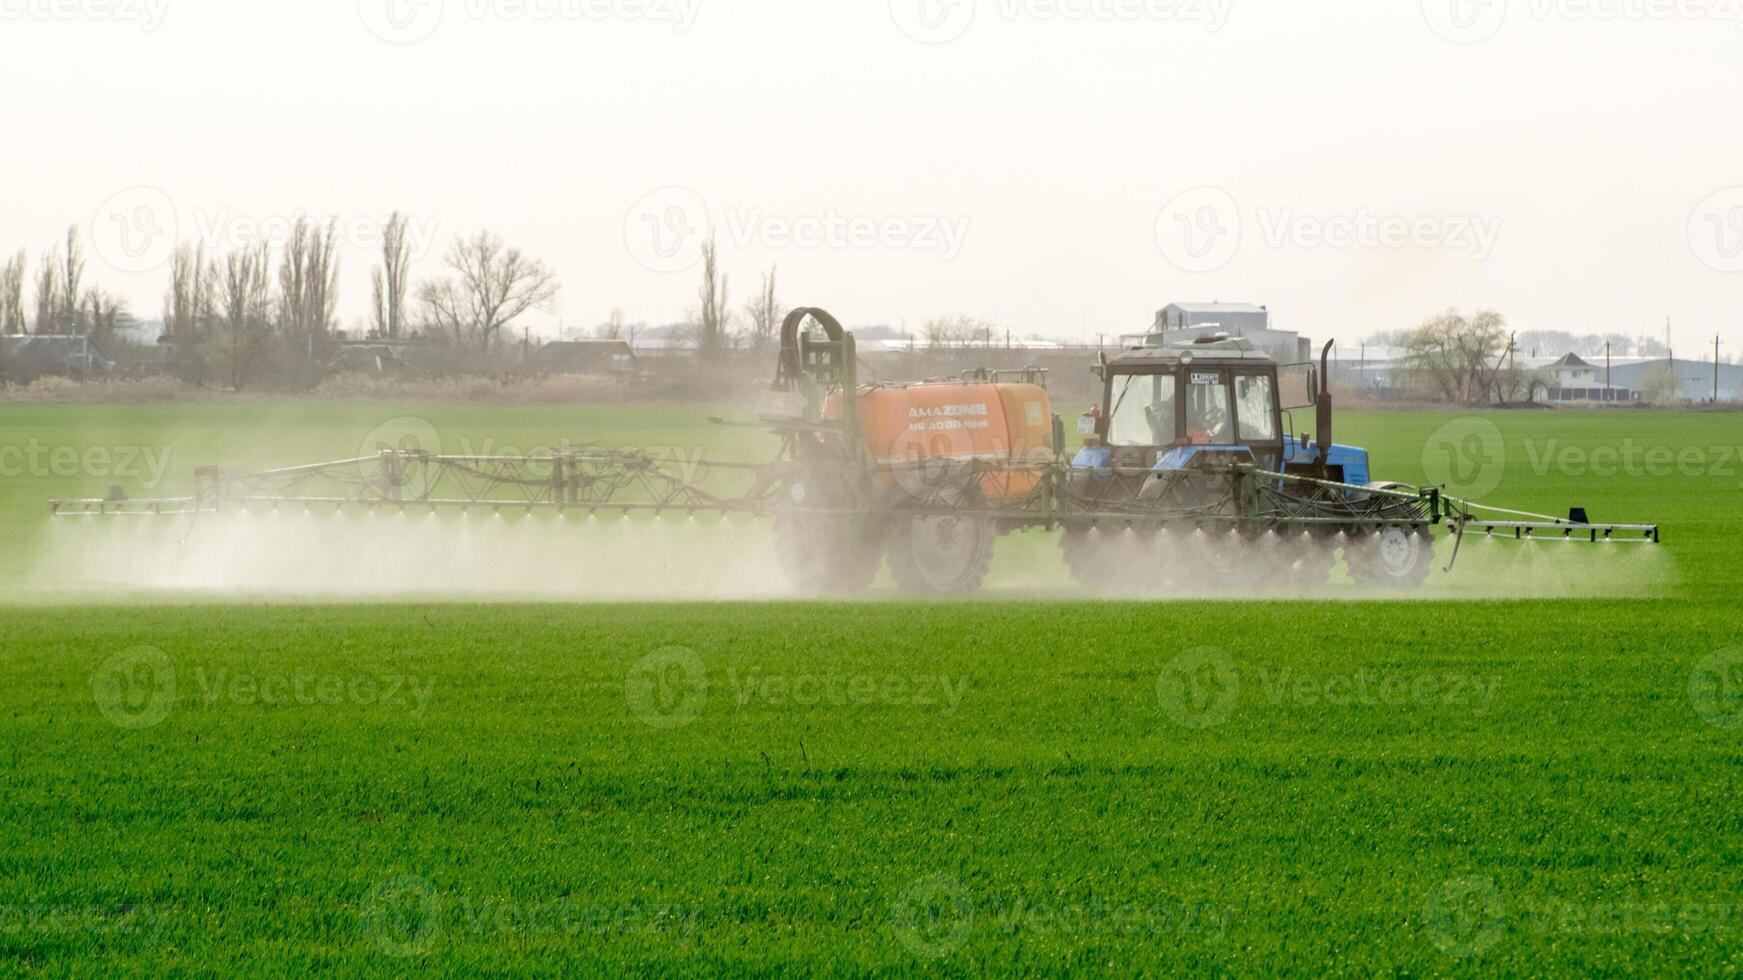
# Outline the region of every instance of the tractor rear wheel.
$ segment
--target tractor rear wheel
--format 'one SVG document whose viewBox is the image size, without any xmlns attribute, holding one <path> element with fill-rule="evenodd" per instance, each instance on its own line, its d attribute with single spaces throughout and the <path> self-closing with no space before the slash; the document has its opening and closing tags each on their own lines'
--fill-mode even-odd
<svg viewBox="0 0 1743 980">
<path fill-rule="evenodd" d="M 1345 547 L 1345 558 L 1352 579 L 1359 583 L 1391 587 L 1407 587 L 1421 584 L 1429 574 L 1435 559 L 1432 534 L 1426 526 L 1386 525 L 1353 537 Z"/>
<path fill-rule="evenodd" d="M 974 592 L 981 586 L 990 566 L 996 530 L 989 519 L 978 516 L 937 512 L 933 513 L 897 513 L 891 519 L 888 542 L 888 554 L 891 571 L 898 585 L 906 591 L 927 594 L 962 594 Z"/>
</svg>

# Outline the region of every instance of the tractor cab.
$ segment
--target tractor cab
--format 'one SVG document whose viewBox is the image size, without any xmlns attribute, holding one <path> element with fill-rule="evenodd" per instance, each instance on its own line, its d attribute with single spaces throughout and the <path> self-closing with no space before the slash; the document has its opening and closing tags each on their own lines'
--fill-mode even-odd
<svg viewBox="0 0 1743 980">
<path fill-rule="evenodd" d="M 1128 350 L 1097 365 L 1104 387 L 1102 404 L 1079 422 L 1086 446 L 1073 461 L 1073 468 L 1168 471 L 1245 461 L 1267 471 L 1296 472 L 1319 467 L 1321 452 L 1312 437 L 1295 429 L 1295 412 L 1306 409 L 1304 420 L 1316 419 L 1317 375 L 1312 364 L 1281 365 L 1243 339 L 1217 334 Z M 1364 483 L 1368 480 L 1365 452 L 1335 445 L 1325 461 L 1328 479 Z"/>
</svg>

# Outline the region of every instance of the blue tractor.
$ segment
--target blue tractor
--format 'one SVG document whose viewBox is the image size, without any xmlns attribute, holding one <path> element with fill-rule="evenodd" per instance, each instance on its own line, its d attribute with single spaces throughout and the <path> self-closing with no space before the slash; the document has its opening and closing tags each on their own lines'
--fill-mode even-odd
<svg viewBox="0 0 1743 980">
<path fill-rule="evenodd" d="M 1125 515 L 1125 519 L 1062 520 L 1064 556 L 1074 576 L 1087 584 L 1116 587 L 1274 585 L 1311 585 L 1326 580 L 1340 555 L 1354 580 L 1374 585 L 1407 586 L 1424 580 L 1434 563 L 1433 528 L 1445 517 L 1437 491 L 1373 482 L 1368 452 L 1333 442 L 1331 400 L 1318 383 L 1326 364 L 1281 366 L 1246 341 L 1222 335 L 1164 334 L 1096 365 L 1103 384 L 1102 404 L 1078 423 L 1086 444 L 1070 463 L 1065 511 Z M 1311 412 L 1312 434 L 1301 434 L 1295 413 Z"/>
</svg>

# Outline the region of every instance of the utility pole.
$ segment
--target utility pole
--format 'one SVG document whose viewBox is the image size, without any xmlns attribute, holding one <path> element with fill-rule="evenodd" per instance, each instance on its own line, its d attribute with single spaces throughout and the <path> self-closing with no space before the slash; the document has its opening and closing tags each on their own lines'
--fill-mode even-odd
<svg viewBox="0 0 1743 980">
<path fill-rule="evenodd" d="M 1717 406 L 1719 399 L 1719 359 L 1720 337 L 1716 334 L 1714 342 L 1713 383 L 1713 405 Z"/>
<path fill-rule="evenodd" d="M 1606 374 L 1605 383 L 1605 401 L 1613 401 L 1613 391 L 1611 377 L 1611 342 L 1606 339 L 1605 346 Z"/>
</svg>

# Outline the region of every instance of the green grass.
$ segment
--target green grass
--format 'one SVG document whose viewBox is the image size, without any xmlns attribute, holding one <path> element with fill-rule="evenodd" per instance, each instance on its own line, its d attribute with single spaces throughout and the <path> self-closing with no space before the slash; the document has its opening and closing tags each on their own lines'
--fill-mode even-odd
<svg viewBox="0 0 1743 980">
<path fill-rule="evenodd" d="M 17 605 L 0 612 L 0 970 L 29 973 L 532 971 L 598 973 L 1340 972 L 1354 974 L 1720 973 L 1743 967 L 1741 666 L 1714 655 L 1743 645 L 1735 544 L 1741 462 L 1718 459 L 1738 437 L 1735 416 L 1559 414 L 1491 416 L 1508 441 L 1493 501 L 1552 512 L 1583 504 L 1599 519 L 1662 521 L 1666 540 L 1650 575 L 1605 579 L 1581 598 L 1515 601 L 1120 603 L 1014 597 L 1009 584 L 1059 574 L 1050 541 L 1035 534 L 1001 544 L 994 601 L 963 604 L 367 605 Z M 734 456 L 761 451 L 760 435 L 695 429 L 696 409 L 38 408 L 7 409 L 0 444 L 172 446 L 178 473 L 205 462 L 265 463 L 348 455 L 373 426 L 400 414 L 430 418 L 447 442 L 491 436 L 520 448 L 608 433 L 645 445 L 689 446 L 732 435 Z M 46 520 L 41 499 L 124 483 L 99 473 L 0 480 L 0 519 L 13 549 L 0 581 L 23 582 Z M 1338 437 L 1374 450 L 1377 477 L 1420 480 L 1427 443 L 1454 415 L 1346 413 Z M 1700 449 L 1701 470 L 1584 475 L 1567 460 L 1539 467 L 1550 437 L 1587 451 L 1606 445 Z M 1544 573 L 1492 558 L 1468 566 L 1483 575 Z M 1588 547 L 1565 562 L 1624 560 Z"/>
</svg>

